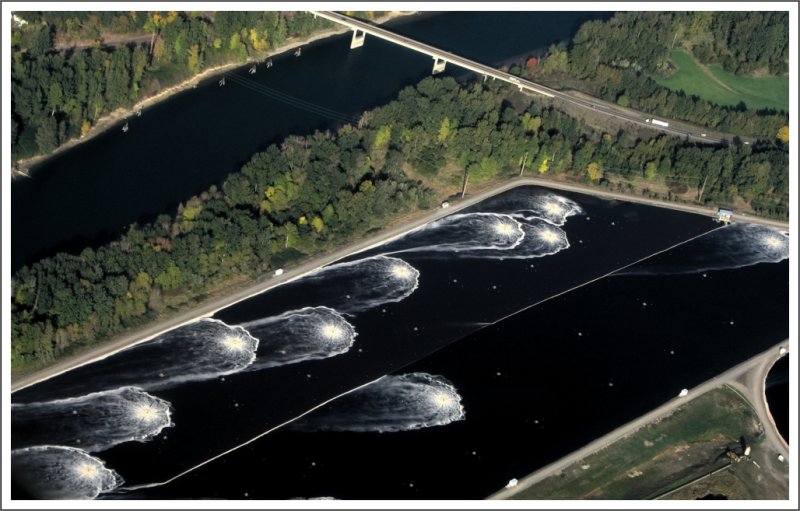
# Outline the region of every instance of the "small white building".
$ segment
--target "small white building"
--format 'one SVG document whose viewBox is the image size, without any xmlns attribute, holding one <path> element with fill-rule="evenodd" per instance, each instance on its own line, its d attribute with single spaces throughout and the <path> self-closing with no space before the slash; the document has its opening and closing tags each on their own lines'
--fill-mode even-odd
<svg viewBox="0 0 800 511">
<path fill-rule="evenodd" d="M 277 269 L 276 269 L 274 273 L 274 277 L 275 275 L 276 277 L 282 275 L 284 272 L 285 271 L 281 268 Z"/>
<path fill-rule="evenodd" d="M 441 203 L 441 208 L 444 209 L 448 208 L 450 206 L 448 201 L 445 201 Z"/>
<path fill-rule="evenodd" d="M 719 208 L 717 213 L 716 220 L 720 222 L 728 223 L 732 221 L 733 212 L 729 209 Z"/>
<path fill-rule="evenodd" d="M 687 396 L 689 391 L 687 391 L 689 390 L 684 388 L 684 389 L 681 390 L 679 394 L 679 397 L 683 397 Z"/>
</svg>

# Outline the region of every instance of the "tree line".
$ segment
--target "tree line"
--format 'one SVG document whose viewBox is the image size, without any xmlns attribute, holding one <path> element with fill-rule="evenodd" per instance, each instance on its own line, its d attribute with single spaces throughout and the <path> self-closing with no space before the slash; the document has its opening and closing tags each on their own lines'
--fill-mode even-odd
<svg viewBox="0 0 800 511">
<path fill-rule="evenodd" d="M 663 73 L 669 70 L 667 63 L 671 49 L 681 47 L 690 51 L 704 64 L 718 63 L 727 71 L 742 75 L 761 70 L 771 75 L 788 73 L 789 39 L 789 12 L 702 11 L 688 12 L 663 12 L 651 11 L 618 13 L 606 21 L 595 20 L 584 23 L 572 39 L 571 63 L 575 72 L 582 75 L 592 75 L 592 67 L 600 63 L 615 63 L 623 67 L 632 66 L 650 73 Z"/>
<path fill-rule="evenodd" d="M 561 80 L 567 76 L 580 81 L 575 86 L 603 99 L 669 118 L 676 118 L 734 134 L 771 138 L 788 122 L 788 115 L 782 112 L 749 109 L 743 102 L 736 106 L 721 106 L 680 91 L 672 91 L 658 84 L 652 77 L 670 72 L 670 51 L 676 47 L 684 47 L 703 63 L 719 63 L 727 71 L 743 74 L 759 71 L 775 74 L 785 74 L 788 70 L 788 12 L 704 12 L 636 12 L 618 13 L 606 21 L 595 20 L 584 23 L 567 46 L 563 44 L 551 46 L 546 57 L 518 71 L 531 78 Z"/>
<path fill-rule="evenodd" d="M 464 179 L 474 182 L 518 176 L 524 158 L 529 173 L 560 176 L 606 186 L 615 176 L 704 189 L 701 202 L 725 203 L 744 198 L 759 214 L 788 217 L 788 145 L 780 142 L 724 146 L 698 145 L 664 135 L 641 141 L 624 132 L 602 133 L 586 127 L 573 118 L 498 81 L 462 86 L 452 79 L 427 78 L 415 86 L 403 89 L 395 101 L 366 113 L 363 127 L 343 126 L 337 131 L 290 138 L 253 156 L 241 170 L 180 206 L 176 214 L 162 214 L 152 223 L 132 226 L 119 240 L 75 254 L 60 253 L 19 269 L 12 279 L 12 368 L 37 368 L 80 346 L 87 346 L 170 311 L 195 303 L 205 295 L 237 282 L 251 280 L 302 257 L 338 247 L 363 236 L 401 214 L 434 206 L 442 199 L 411 176 L 437 177 L 446 167 L 463 169 Z"/>
<path fill-rule="evenodd" d="M 12 31 L 11 93 L 12 97 L 11 122 L 12 158 L 17 159 L 47 153 L 71 138 L 84 136 L 99 118 L 120 107 L 128 108 L 138 101 L 212 66 L 260 56 L 294 38 L 300 38 L 332 26 L 328 21 L 305 12 L 251 11 L 224 11 L 212 13 L 178 12 L 80 12 L 56 11 L 15 13 L 28 24 L 21 26 L 15 25 Z M 151 36 L 144 42 L 107 46 L 101 42 L 103 34 L 132 34 Z M 87 39 L 94 41 L 89 48 L 54 50 L 55 42 L 83 41 Z M 375 16 L 371 11 L 361 16 Z"/>
</svg>

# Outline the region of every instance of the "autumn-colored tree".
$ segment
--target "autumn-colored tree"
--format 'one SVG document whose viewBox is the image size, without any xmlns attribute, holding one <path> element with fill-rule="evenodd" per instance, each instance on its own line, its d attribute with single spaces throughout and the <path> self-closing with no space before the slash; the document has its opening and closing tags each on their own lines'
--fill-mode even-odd
<svg viewBox="0 0 800 511">
<path fill-rule="evenodd" d="M 80 134 L 80 138 L 82 138 L 86 136 L 91 128 L 91 123 L 87 120 L 83 120 L 81 127 Z"/>
<path fill-rule="evenodd" d="M 229 47 L 231 50 L 235 50 L 240 46 L 241 38 L 240 33 L 236 32 L 231 35 L 229 42 Z"/>
<path fill-rule="evenodd" d="M 317 216 L 314 216 L 311 222 L 311 224 L 315 231 L 318 233 L 322 231 L 324 227 L 324 223 L 321 217 Z"/>
<path fill-rule="evenodd" d="M 591 162 L 587 167 L 587 173 L 589 177 L 592 181 L 597 181 L 603 176 L 603 172 L 600 170 L 599 165 L 595 162 Z"/>
<path fill-rule="evenodd" d="M 549 165 L 548 160 L 546 157 L 542 162 L 538 169 L 538 173 L 542 174 L 546 173 L 549 169 Z"/>
<path fill-rule="evenodd" d="M 788 143 L 789 141 L 789 125 L 785 125 L 779 129 L 777 133 L 776 138 L 777 138 L 783 142 Z"/>
<path fill-rule="evenodd" d="M 160 35 L 155 38 L 152 48 L 151 54 L 153 61 L 159 61 L 164 51 L 164 38 Z"/>
<path fill-rule="evenodd" d="M 656 176 L 657 170 L 657 164 L 653 161 L 649 161 L 645 166 L 644 177 L 648 180 L 652 180 Z"/>
<path fill-rule="evenodd" d="M 389 141 L 391 137 L 391 133 L 392 129 L 390 125 L 385 125 L 380 128 L 377 132 L 375 138 L 374 146 L 375 148 L 387 146 Z"/>
<path fill-rule="evenodd" d="M 158 12 L 154 12 L 148 13 L 146 20 L 144 24 L 144 29 L 152 34 L 150 45 L 150 52 L 151 56 L 155 57 L 155 48 L 156 40 L 160 33 L 161 29 L 165 26 L 174 22 L 177 17 L 177 12 L 172 11 L 165 16 Z"/>
<path fill-rule="evenodd" d="M 201 63 L 200 49 L 198 44 L 193 44 L 187 51 L 188 56 L 187 63 L 187 69 L 193 73 L 197 73 L 200 69 Z"/>
<path fill-rule="evenodd" d="M 444 142 L 447 138 L 450 132 L 450 121 L 448 117 L 445 117 L 442 121 L 437 137 L 437 141 L 440 143 Z"/>
<path fill-rule="evenodd" d="M 263 37 L 259 37 L 259 31 L 255 28 L 251 28 L 249 34 L 253 47 L 257 51 L 266 51 L 269 47 L 269 39 L 268 34 L 266 30 L 263 31 Z"/>
</svg>

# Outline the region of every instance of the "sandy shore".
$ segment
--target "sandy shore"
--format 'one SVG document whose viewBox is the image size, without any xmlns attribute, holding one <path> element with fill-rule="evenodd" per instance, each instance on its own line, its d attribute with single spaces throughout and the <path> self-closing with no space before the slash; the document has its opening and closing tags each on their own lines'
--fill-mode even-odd
<svg viewBox="0 0 800 511">
<path fill-rule="evenodd" d="M 277 55 L 309 43 L 349 31 L 346 27 L 341 27 L 322 31 L 302 39 L 290 41 L 258 58 L 249 58 L 246 62 L 237 61 L 209 68 L 194 76 L 180 83 L 163 89 L 154 95 L 141 100 L 129 108 L 118 108 L 110 113 L 103 116 L 95 123 L 84 137 L 71 139 L 46 155 L 40 155 L 18 161 L 12 164 L 12 178 L 20 175 L 27 176 L 30 169 L 67 150 L 87 141 L 108 130 L 121 120 L 136 115 L 137 110 L 142 110 L 185 90 L 192 88 L 201 81 L 208 78 L 234 68 L 240 67 L 252 62 L 262 61 L 266 58 Z M 392 11 L 386 15 L 373 21 L 379 25 L 401 16 L 412 15 L 417 11 Z"/>
</svg>

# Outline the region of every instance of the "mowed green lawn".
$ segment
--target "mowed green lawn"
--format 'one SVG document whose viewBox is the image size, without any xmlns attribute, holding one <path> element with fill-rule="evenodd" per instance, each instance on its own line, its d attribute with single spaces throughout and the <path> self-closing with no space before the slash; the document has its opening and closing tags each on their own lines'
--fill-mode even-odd
<svg viewBox="0 0 800 511">
<path fill-rule="evenodd" d="M 654 78 L 656 82 L 672 90 L 682 90 L 687 94 L 696 96 L 721 105 L 736 105 L 742 100 L 749 108 L 760 109 L 767 108 L 788 111 L 789 93 L 789 75 L 783 76 L 757 78 L 739 76 L 726 72 L 718 65 L 711 65 L 707 68 L 717 81 L 703 71 L 688 53 L 676 49 L 671 56 L 672 61 L 679 70 L 665 78 Z"/>
</svg>

